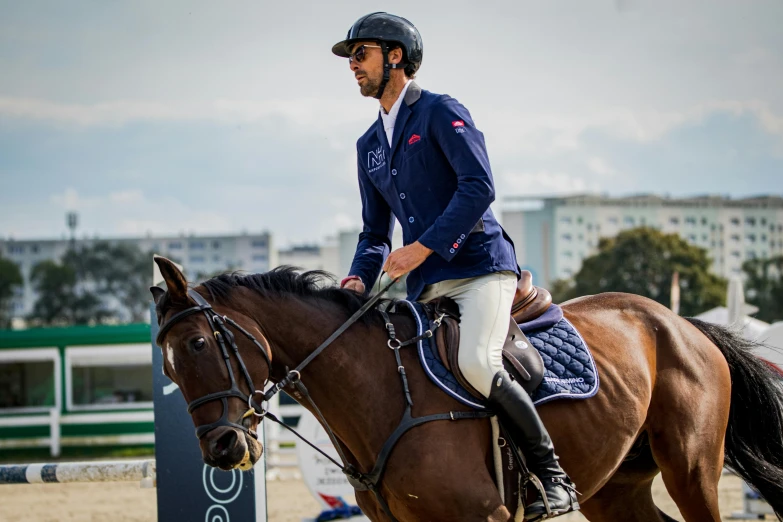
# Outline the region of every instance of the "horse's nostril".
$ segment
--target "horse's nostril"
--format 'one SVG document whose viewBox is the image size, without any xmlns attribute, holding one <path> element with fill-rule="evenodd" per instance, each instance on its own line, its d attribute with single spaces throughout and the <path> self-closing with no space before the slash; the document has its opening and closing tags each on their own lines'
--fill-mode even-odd
<svg viewBox="0 0 783 522">
<path fill-rule="evenodd" d="M 234 430 L 229 430 L 213 442 L 216 453 L 221 453 L 228 449 L 233 447 L 237 440 L 237 436 Z"/>
</svg>

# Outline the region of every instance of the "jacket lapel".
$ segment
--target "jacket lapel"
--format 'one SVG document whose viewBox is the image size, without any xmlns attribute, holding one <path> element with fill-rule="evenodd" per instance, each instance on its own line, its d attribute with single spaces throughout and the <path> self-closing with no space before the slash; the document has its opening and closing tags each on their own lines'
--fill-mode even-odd
<svg viewBox="0 0 783 522">
<path fill-rule="evenodd" d="M 421 96 L 421 88 L 415 82 L 411 81 L 406 92 L 406 94 L 401 105 L 396 119 L 390 152 L 390 156 L 393 154 L 399 144 L 404 131 L 405 126 L 412 113 L 411 106 L 417 102 Z M 389 159 L 391 161 L 391 156 Z"/>
</svg>

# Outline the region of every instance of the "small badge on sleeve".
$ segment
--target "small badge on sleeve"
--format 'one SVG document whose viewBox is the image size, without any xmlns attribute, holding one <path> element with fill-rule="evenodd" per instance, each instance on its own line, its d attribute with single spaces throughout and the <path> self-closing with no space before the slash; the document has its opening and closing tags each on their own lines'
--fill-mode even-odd
<svg viewBox="0 0 783 522">
<path fill-rule="evenodd" d="M 455 120 L 457 121 L 452 121 L 452 125 L 456 133 L 460 134 L 465 132 L 465 125 L 463 120 Z"/>
</svg>

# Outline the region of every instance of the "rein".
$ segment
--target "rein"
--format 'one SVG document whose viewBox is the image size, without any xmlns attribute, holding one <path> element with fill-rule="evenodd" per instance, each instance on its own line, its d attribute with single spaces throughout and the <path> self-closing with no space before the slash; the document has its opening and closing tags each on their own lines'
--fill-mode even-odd
<svg viewBox="0 0 783 522">
<path fill-rule="evenodd" d="M 219 345 L 230 379 L 231 387 L 227 390 L 208 394 L 190 402 L 188 406 L 189 413 L 207 402 L 222 400 L 223 414 L 218 421 L 196 427 L 196 435 L 200 439 L 209 431 L 220 426 L 229 426 L 243 431 L 257 440 L 258 434 L 241 424 L 247 417 L 256 416 L 262 420 L 266 418 L 284 427 L 341 469 L 356 491 L 372 491 L 386 514 L 393 522 L 397 521 L 378 488 L 388 459 L 398 440 L 411 428 L 436 420 L 455 420 L 488 418 L 495 414 L 488 411 L 453 411 L 413 418 L 412 413 L 413 400 L 410 393 L 407 376 L 399 353 L 400 349 L 431 337 L 441 324 L 443 314 L 431 322 L 428 330 L 413 338 L 401 342 L 396 336 L 395 329 L 386 310 L 379 310 L 384 320 L 388 336 L 387 345 L 394 353 L 403 387 L 406 407 L 400 423 L 384 444 L 370 473 L 361 473 L 347 460 L 340 443 L 301 379 L 301 371 L 339 336 L 375 305 L 397 280 L 392 280 L 360 308 L 294 369 L 287 372 L 286 376 L 267 390 L 256 389 L 237 347 L 233 333 L 226 326 L 234 327 L 258 347 L 267 363 L 270 376 L 272 371 L 271 356 L 256 338 L 229 317 L 215 314 L 213 308 L 201 295 L 189 288 L 188 295 L 196 302 L 195 306 L 177 313 L 161 327 L 155 342 L 162 347 L 162 340 L 175 323 L 186 317 L 198 313 L 204 314 Z M 343 462 L 338 462 L 262 406 L 283 389 L 292 384 L 307 401 L 323 426 Z M 228 397 L 237 397 L 248 403 L 248 408 L 237 424 L 228 420 Z M 251 393 L 247 395 L 239 389 L 230 360 L 231 352 L 235 356 Z M 260 405 L 253 399 L 258 395 L 263 397 Z M 262 388 L 270 381 L 268 376 Z"/>
</svg>

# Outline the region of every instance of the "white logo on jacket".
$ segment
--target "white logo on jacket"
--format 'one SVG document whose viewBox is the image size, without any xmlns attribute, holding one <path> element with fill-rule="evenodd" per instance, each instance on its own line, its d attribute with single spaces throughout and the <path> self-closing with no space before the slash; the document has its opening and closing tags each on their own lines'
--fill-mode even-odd
<svg viewBox="0 0 783 522">
<path fill-rule="evenodd" d="M 385 156 L 385 152 L 382 147 L 378 147 L 375 151 L 371 150 L 368 154 L 367 167 L 370 172 L 374 172 L 378 170 L 386 164 Z"/>
</svg>

